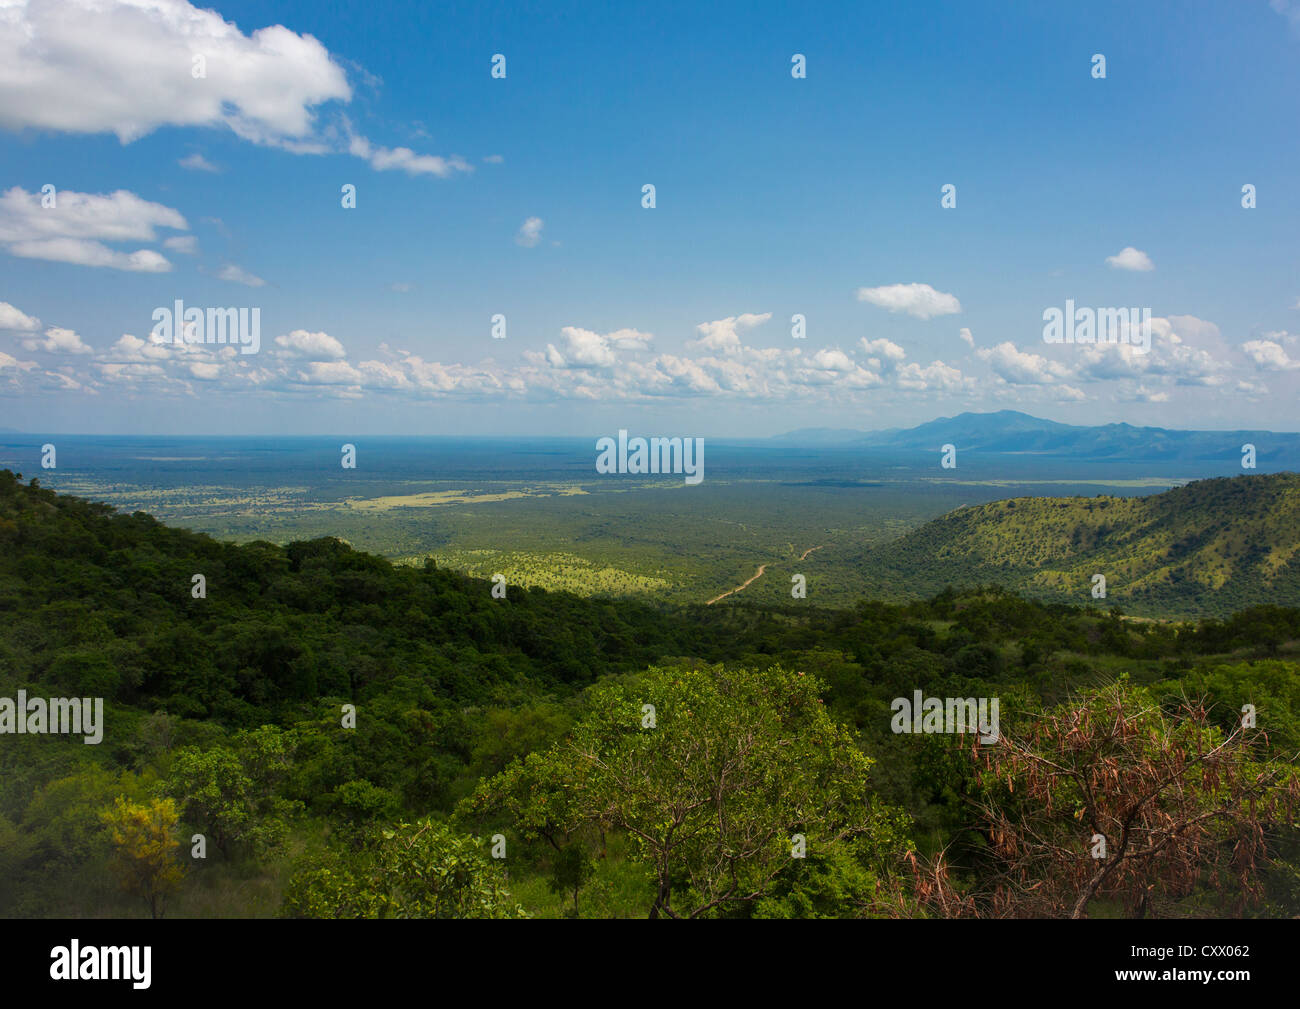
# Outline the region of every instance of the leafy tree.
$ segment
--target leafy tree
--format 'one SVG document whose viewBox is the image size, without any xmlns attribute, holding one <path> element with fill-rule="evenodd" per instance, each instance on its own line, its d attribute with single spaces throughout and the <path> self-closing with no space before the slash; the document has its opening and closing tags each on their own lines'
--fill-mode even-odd
<svg viewBox="0 0 1300 1009">
<path fill-rule="evenodd" d="M 340 785 L 329 794 L 327 806 L 332 813 L 354 827 L 392 818 L 397 815 L 399 804 L 397 797 L 389 790 L 377 787 L 367 780 L 353 780 Z"/>
<path fill-rule="evenodd" d="M 143 801 L 148 793 L 139 779 L 129 772 L 116 773 L 99 765 L 86 763 L 67 775 L 50 782 L 39 789 L 26 808 L 23 818 L 23 828 L 35 849 L 34 853 L 41 868 L 61 872 L 101 858 L 106 850 L 100 812 L 119 795 L 133 801 Z"/>
<path fill-rule="evenodd" d="M 485 855 L 481 839 L 456 833 L 447 825 L 428 818 L 374 831 L 362 852 L 330 850 L 308 861 L 293 877 L 286 891 L 282 913 L 291 918 L 524 918 L 523 910 L 511 901 L 499 866 Z"/>
<path fill-rule="evenodd" d="M 206 752 L 195 748 L 187 748 L 177 753 L 164 788 L 180 802 L 183 819 L 199 828 L 225 857 L 229 857 L 233 845 L 249 836 L 253 823 L 252 781 L 244 772 L 236 753 L 224 747 L 214 747 Z"/>
<path fill-rule="evenodd" d="M 121 677 L 105 655 L 84 651 L 60 653 L 51 663 L 49 675 L 62 689 L 73 695 L 111 697 L 115 692 Z"/>
<path fill-rule="evenodd" d="M 457 818 L 482 821 L 485 816 L 492 814 L 509 823 L 524 842 L 543 841 L 558 854 L 590 816 L 589 810 L 582 805 L 576 790 L 565 785 L 575 772 L 571 751 L 566 747 L 557 746 L 545 752 L 533 753 L 513 762 L 500 774 L 482 784 L 474 794 L 462 802 L 457 811 Z"/>
<path fill-rule="evenodd" d="M 752 913 L 753 918 L 808 919 L 857 916 L 876 917 L 882 913 L 882 880 L 847 845 L 833 848 L 822 854 L 811 854 L 797 862 L 792 871 L 779 879 L 768 895 L 754 902 Z"/>
<path fill-rule="evenodd" d="M 174 802 L 170 799 L 154 799 L 145 804 L 132 803 L 120 795 L 112 808 L 103 812 L 102 819 L 108 830 L 114 849 L 111 864 L 125 892 L 145 900 L 154 919 L 163 917 L 166 898 L 179 889 L 185 871 L 174 855 L 179 844 L 175 836 L 178 818 Z"/>
<path fill-rule="evenodd" d="M 35 845 L 35 839 L 31 834 L 23 833 L 4 815 L 0 813 L 0 906 L 11 910 L 15 905 L 21 879 L 21 869 L 25 862 L 32 856 Z"/>
<path fill-rule="evenodd" d="M 545 748 L 564 734 L 571 724 L 571 719 L 560 705 L 551 702 L 524 706 L 516 710 L 494 708 L 483 711 L 471 757 L 471 764 L 482 776 L 490 776 L 500 772 L 514 759 Z"/>
<path fill-rule="evenodd" d="M 568 739 L 531 766 L 530 799 L 521 804 L 518 788 L 529 765 L 487 782 L 478 801 L 488 805 L 496 795 L 505 807 L 526 811 L 531 830 L 552 816 L 561 829 L 572 828 L 574 816 L 627 832 L 633 856 L 648 867 L 655 885 L 648 916 L 695 917 L 733 913 L 770 893 L 778 879 L 792 869 L 793 835 L 801 833 L 812 851 L 829 850 L 861 839 L 866 856 L 883 861 L 897 857 L 905 847 L 898 814 L 865 795 L 865 784 L 872 762 L 857 749 L 849 733 L 826 715 L 816 679 L 777 667 L 760 671 L 719 667 L 653 669 L 644 676 L 592 690 L 588 714 L 579 721 Z M 647 703 L 654 708 L 655 727 L 643 727 Z"/>
<path fill-rule="evenodd" d="M 294 804 L 276 797 L 271 790 L 270 768 L 278 767 L 283 755 L 277 729 L 240 738 L 247 752 L 244 759 L 232 749 L 219 745 L 206 750 L 190 747 L 177 751 L 163 789 L 180 801 L 183 819 L 203 832 L 226 858 L 230 858 L 238 844 L 249 844 L 256 853 L 265 854 L 281 846 L 289 833 L 286 818 L 294 809 Z M 263 776 L 260 782 L 249 773 L 250 768 Z"/>
</svg>

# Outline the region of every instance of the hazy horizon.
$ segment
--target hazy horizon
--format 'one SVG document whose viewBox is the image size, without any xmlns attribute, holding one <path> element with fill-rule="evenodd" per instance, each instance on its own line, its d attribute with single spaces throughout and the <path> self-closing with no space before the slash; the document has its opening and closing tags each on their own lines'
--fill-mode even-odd
<svg viewBox="0 0 1300 1009">
<path fill-rule="evenodd" d="M 525 432 L 505 430 L 493 433 L 372 431 L 294 431 L 227 433 L 208 430 L 194 431 L 173 428 L 167 431 L 95 431 L 50 429 L 40 430 L 0 427 L 0 434 L 43 435 L 85 437 L 100 437 L 269 438 L 281 437 L 304 438 L 368 437 L 391 438 L 446 438 L 496 440 L 513 439 L 535 439 L 594 440 L 604 433 Z M 1001 413 L 1014 413 L 1039 421 L 1081 427 L 1100 427 L 1127 424 L 1134 427 L 1187 432 L 1262 432 L 1278 434 L 1300 434 L 1300 429 L 1290 430 L 1264 427 L 1174 426 L 1156 423 L 1136 424 L 1121 420 L 1101 420 L 1091 424 L 1070 422 L 1014 410 L 1005 409 L 996 411 L 965 411 L 950 415 L 935 415 L 916 424 L 860 428 L 829 424 L 796 426 L 765 434 L 719 435 L 696 431 L 690 434 L 727 442 L 761 441 L 794 436 L 804 432 L 835 431 L 866 435 L 908 430 L 927 424 L 956 419 L 964 415 L 991 416 Z M 674 432 L 670 425 L 657 430 L 623 425 L 632 435 L 671 436 Z"/>
</svg>

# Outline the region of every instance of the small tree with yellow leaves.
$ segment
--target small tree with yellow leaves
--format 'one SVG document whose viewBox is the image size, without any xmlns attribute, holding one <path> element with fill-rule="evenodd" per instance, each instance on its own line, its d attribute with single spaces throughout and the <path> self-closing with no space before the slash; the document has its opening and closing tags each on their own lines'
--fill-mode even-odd
<svg viewBox="0 0 1300 1009">
<path fill-rule="evenodd" d="M 174 855 L 179 844 L 175 836 L 178 816 L 173 799 L 153 799 L 147 804 L 136 804 L 119 795 L 112 808 L 103 812 L 102 817 L 115 848 L 111 864 L 125 891 L 146 900 L 153 918 L 162 918 L 166 898 L 179 889 L 185 871 Z"/>
</svg>

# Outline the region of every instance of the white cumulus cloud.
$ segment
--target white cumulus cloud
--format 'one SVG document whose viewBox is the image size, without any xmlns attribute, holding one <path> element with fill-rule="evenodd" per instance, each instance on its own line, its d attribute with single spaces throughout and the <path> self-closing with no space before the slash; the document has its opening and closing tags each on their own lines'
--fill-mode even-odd
<svg viewBox="0 0 1300 1009">
<path fill-rule="evenodd" d="M 74 331 L 66 328 L 50 327 L 45 332 L 44 338 L 25 338 L 22 342 L 23 347 L 30 351 L 43 351 L 49 353 L 88 354 L 93 353 L 93 349 L 84 343 L 79 335 Z"/>
<path fill-rule="evenodd" d="M 343 359 L 347 354 L 342 344 L 335 338 L 324 332 L 314 332 L 298 329 L 275 338 L 275 344 L 284 350 L 280 352 L 287 355 L 317 360 Z"/>
<path fill-rule="evenodd" d="M 169 260 L 150 248 L 123 253 L 104 243 L 156 241 L 158 228 L 189 230 L 185 218 L 174 209 L 144 199 L 129 191 L 119 190 L 109 194 L 90 194 L 67 190 L 55 192 L 54 206 L 42 206 L 42 196 L 15 186 L 0 195 L 0 244 L 10 255 L 136 272 L 167 272 L 172 268 Z"/>
<path fill-rule="evenodd" d="M 561 329 L 562 339 L 559 349 L 553 343 L 547 346 L 546 359 L 551 366 L 557 368 L 607 368 L 615 364 L 617 350 L 637 351 L 646 349 L 652 339 L 651 334 L 643 333 L 634 329 L 621 329 L 608 334 L 600 334 L 580 327 L 566 326 Z"/>
<path fill-rule="evenodd" d="M 33 331 L 39 328 L 41 322 L 38 318 L 27 315 L 12 305 L 6 302 L 0 302 L 0 330 L 21 331 Z"/>
<path fill-rule="evenodd" d="M 1112 268 L 1140 272 L 1146 272 L 1154 269 L 1154 264 L 1146 253 L 1131 246 L 1127 246 L 1115 255 L 1106 257 L 1105 263 Z"/>
<path fill-rule="evenodd" d="M 860 288 L 857 293 L 858 300 L 870 303 L 895 313 L 903 312 L 921 319 L 929 319 L 933 317 L 959 313 L 961 309 L 960 302 L 954 295 L 936 290 L 930 284 L 916 283 L 907 283 L 868 288 Z"/>
<path fill-rule="evenodd" d="M 1041 385 L 1052 384 L 1070 376 L 1071 370 L 1066 366 L 1036 354 L 1020 351 L 1012 342 L 1003 342 L 992 348 L 981 348 L 975 352 L 978 357 L 989 364 L 995 374 L 1008 383 L 1019 385 Z"/>
<path fill-rule="evenodd" d="M 730 353 L 738 352 L 742 345 L 739 334 L 764 323 L 771 318 L 771 312 L 758 314 L 748 313 L 700 324 L 696 328 L 699 337 L 692 343 L 703 350 Z"/>
<path fill-rule="evenodd" d="M 1272 340 L 1262 339 L 1245 342 L 1241 348 L 1251 359 L 1260 371 L 1287 371 L 1300 369 L 1300 361 L 1290 357 L 1284 347 Z"/>
<path fill-rule="evenodd" d="M 332 100 L 349 101 L 352 93 L 344 72 L 317 38 L 276 25 L 245 34 L 214 11 L 197 8 L 184 0 L 31 0 L 0 5 L 0 125 L 11 129 L 32 128 L 84 134 L 113 133 L 125 144 L 164 126 L 226 126 L 247 141 L 291 147 L 312 137 L 317 106 Z M 202 57 L 203 76 L 196 76 L 196 57 Z"/>
</svg>

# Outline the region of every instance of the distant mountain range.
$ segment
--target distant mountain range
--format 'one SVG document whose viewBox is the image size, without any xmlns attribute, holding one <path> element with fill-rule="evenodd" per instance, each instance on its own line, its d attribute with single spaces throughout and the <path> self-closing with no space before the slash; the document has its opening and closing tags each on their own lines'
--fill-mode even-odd
<svg viewBox="0 0 1300 1009">
<path fill-rule="evenodd" d="M 795 445 L 812 445 L 849 444 L 861 441 L 868 433 L 857 429 L 816 427 L 818 428 L 803 428 L 770 437 L 767 441 Z"/>
<path fill-rule="evenodd" d="M 1219 460 L 1240 455 L 1243 444 L 1255 444 L 1258 462 L 1300 466 L 1300 434 L 1262 431 L 1204 431 L 1141 427 L 1120 423 L 1095 426 L 1070 425 L 1037 418 L 1019 411 L 1006 410 L 992 413 L 964 413 L 952 418 L 944 417 L 911 428 L 864 432 L 843 429 L 811 428 L 786 433 L 771 440 L 785 444 L 832 445 L 878 451 L 912 451 L 939 452 L 943 445 L 952 444 L 961 452 L 1034 455 L 1118 462 Z"/>
<path fill-rule="evenodd" d="M 1159 616 L 1223 615 L 1259 604 L 1300 605 L 1300 474 L 1282 473 L 1203 480 L 1147 497 L 1022 497 L 959 509 L 886 544 L 866 550 L 857 562 L 864 597 L 929 596 L 945 588 L 995 583 L 1041 599 L 1075 604 L 1116 605 L 1126 612 Z M 1091 591 L 1097 574 L 1106 576 L 1106 600 L 1094 600 Z"/>
</svg>

